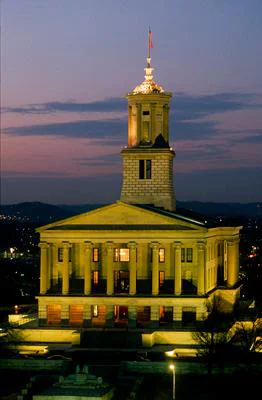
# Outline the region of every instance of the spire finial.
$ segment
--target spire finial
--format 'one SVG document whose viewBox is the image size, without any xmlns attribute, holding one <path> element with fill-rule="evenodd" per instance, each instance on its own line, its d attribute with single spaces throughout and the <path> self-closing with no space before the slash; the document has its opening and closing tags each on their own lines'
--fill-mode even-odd
<svg viewBox="0 0 262 400">
<path fill-rule="evenodd" d="M 148 36 L 148 50 L 147 65 L 145 69 L 146 75 L 145 74 L 145 79 L 148 81 L 153 79 L 152 73 L 153 69 L 152 67 L 151 69 L 151 57 L 150 50 L 153 48 L 152 33 L 150 26 L 149 25 Z"/>
<path fill-rule="evenodd" d="M 150 54 L 150 49 L 153 48 L 152 33 L 150 26 L 149 25 L 148 38 L 148 59 L 150 59 L 151 61 Z"/>
</svg>

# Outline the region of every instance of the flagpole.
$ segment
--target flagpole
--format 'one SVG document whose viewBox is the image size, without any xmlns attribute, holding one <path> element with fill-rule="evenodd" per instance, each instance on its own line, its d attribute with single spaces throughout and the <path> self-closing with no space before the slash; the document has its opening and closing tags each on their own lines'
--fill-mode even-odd
<svg viewBox="0 0 262 400">
<path fill-rule="evenodd" d="M 150 35 L 151 29 L 150 31 L 150 27 L 149 25 L 148 36 L 148 57 L 150 60 Z"/>
</svg>

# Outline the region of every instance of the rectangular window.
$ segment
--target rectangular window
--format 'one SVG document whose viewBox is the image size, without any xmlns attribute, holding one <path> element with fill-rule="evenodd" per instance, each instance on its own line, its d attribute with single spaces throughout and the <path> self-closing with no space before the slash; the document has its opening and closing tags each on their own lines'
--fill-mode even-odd
<svg viewBox="0 0 262 400">
<path fill-rule="evenodd" d="M 146 179 L 151 179 L 151 160 L 146 160 Z"/>
<path fill-rule="evenodd" d="M 185 262 L 185 248 L 181 248 L 181 262 Z"/>
<path fill-rule="evenodd" d="M 164 286 L 165 278 L 165 272 L 163 271 L 159 271 L 159 286 L 162 287 Z"/>
<path fill-rule="evenodd" d="M 152 176 L 151 169 L 151 160 L 139 160 L 139 179 L 151 179 L 151 174 Z"/>
<path fill-rule="evenodd" d="M 148 111 L 143 111 L 143 115 L 150 115 L 150 112 Z"/>
<path fill-rule="evenodd" d="M 186 261 L 188 262 L 192 262 L 193 260 L 193 249 L 191 248 L 187 248 L 186 251 Z"/>
<path fill-rule="evenodd" d="M 63 248 L 58 248 L 58 262 L 63 262 Z"/>
<path fill-rule="evenodd" d="M 159 261 L 160 263 L 164 263 L 165 261 L 165 250 L 164 248 L 160 248 L 159 251 Z"/>
<path fill-rule="evenodd" d="M 58 262 L 63 262 L 63 248 L 58 248 Z M 72 248 L 69 248 L 68 251 L 68 258 L 69 256 L 68 261 L 71 262 L 72 260 Z"/>
<path fill-rule="evenodd" d="M 144 169 L 145 169 L 144 164 L 145 164 L 144 161 L 146 160 L 139 160 L 139 179 L 143 179 L 145 178 Z"/>
<path fill-rule="evenodd" d="M 97 318 L 98 316 L 98 305 L 93 305 L 92 308 L 92 317 L 93 317 Z"/>
<path fill-rule="evenodd" d="M 92 272 L 93 276 L 93 284 L 94 286 L 98 286 L 99 282 L 99 273 L 98 271 L 94 271 Z"/>
<path fill-rule="evenodd" d="M 123 248 L 117 249 L 118 248 L 114 249 L 114 261 L 117 262 L 129 262 L 129 249 L 127 248 Z"/>
<path fill-rule="evenodd" d="M 193 262 L 193 249 L 191 248 L 181 248 L 181 262 Z"/>
<path fill-rule="evenodd" d="M 99 260 L 99 248 L 93 248 L 92 254 L 92 258 L 93 262 L 98 262 Z"/>
</svg>

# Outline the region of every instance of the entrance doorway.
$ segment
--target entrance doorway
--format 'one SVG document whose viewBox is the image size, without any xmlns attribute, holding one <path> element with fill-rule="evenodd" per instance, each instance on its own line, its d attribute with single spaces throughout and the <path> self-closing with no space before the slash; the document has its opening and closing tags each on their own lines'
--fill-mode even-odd
<svg viewBox="0 0 262 400">
<path fill-rule="evenodd" d="M 114 292 L 117 293 L 128 293 L 129 291 L 129 271 L 115 271 L 114 276 Z"/>
<path fill-rule="evenodd" d="M 114 313 L 115 325 L 120 326 L 124 326 L 127 324 L 128 320 L 128 307 L 126 306 L 115 306 L 114 309 Z"/>
</svg>

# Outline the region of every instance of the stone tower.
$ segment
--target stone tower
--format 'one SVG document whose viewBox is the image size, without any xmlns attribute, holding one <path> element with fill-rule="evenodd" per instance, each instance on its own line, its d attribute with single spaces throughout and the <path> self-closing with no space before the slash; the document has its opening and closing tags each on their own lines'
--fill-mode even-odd
<svg viewBox="0 0 262 400">
<path fill-rule="evenodd" d="M 157 207 L 162 207 L 167 210 L 175 211 L 175 199 L 173 185 L 173 160 L 175 153 L 169 145 L 169 104 L 172 94 L 166 91 L 153 80 L 150 53 L 151 43 L 151 32 L 149 32 L 149 41 L 147 63 L 145 70 L 145 80 L 127 95 L 128 105 L 128 146 L 123 149 L 121 153 L 123 158 L 123 178 L 121 194 L 121 200 L 127 203 L 138 204 L 151 204 Z"/>
</svg>

